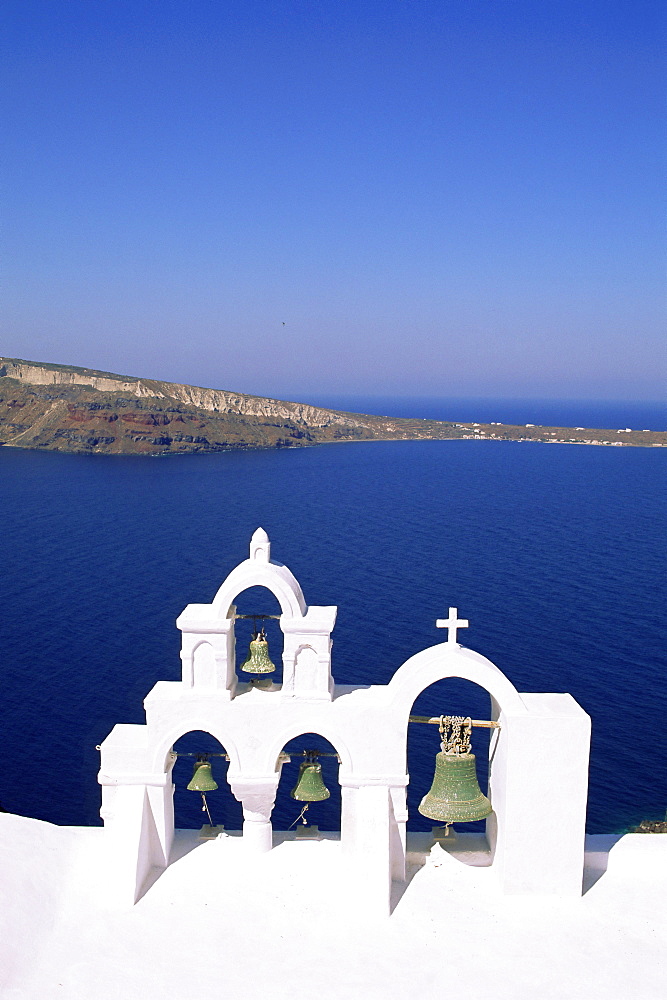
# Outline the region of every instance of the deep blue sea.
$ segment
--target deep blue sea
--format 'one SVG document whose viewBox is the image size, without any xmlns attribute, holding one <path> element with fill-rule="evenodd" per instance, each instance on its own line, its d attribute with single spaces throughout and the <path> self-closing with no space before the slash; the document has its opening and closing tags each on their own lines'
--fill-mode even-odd
<svg viewBox="0 0 667 1000">
<path fill-rule="evenodd" d="M 445 638 L 433 623 L 453 604 L 470 623 L 460 640 L 495 661 L 521 691 L 569 691 L 593 718 L 588 830 L 614 833 L 645 819 L 661 819 L 667 806 L 667 687 L 664 607 L 666 450 L 457 441 L 354 443 L 295 450 L 160 458 L 75 456 L 0 448 L 0 504 L 2 543 L 0 642 L 2 663 L 0 803 L 8 810 L 61 824 L 99 824 L 98 745 L 117 722 L 143 723 L 142 700 L 157 680 L 180 677 L 178 614 L 190 602 L 209 602 L 227 573 L 247 556 L 249 537 L 260 524 L 271 536 L 273 557 L 287 564 L 301 582 L 308 603 L 340 606 L 333 648 L 334 677 L 344 683 L 386 683 L 408 656 Z M 524 404 L 521 422 L 660 428 L 660 410 L 634 421 L 625 404 L 606 404 L 609 421 L 588 420 L 575 404 L 564 403 L 558 420 L 552 402 Z M 435 727 L 413 725 L 409 737 L 410 828 L 429 829 L 416 806 L 430 785 L 437 742 Z M 489 711 L 486 694 L 467 682 L 448 680 L 429 688 L 414 705 L 417 713 L 483 716 Z M 175 768 L 177 826 L 200 825 L 198 796 L 185 790 L 192 763 L 182 757 Z M 239 828 L 242 815 L 226 784 L 224 762 L 214 761 L 220 789 L 209 797 L 215 820 Z M 338 828 L 340 806 L 334 761 L 327 757 L 324 770 L 332 798 L 311 808 L 311 818 L 323 828 Z M 276 828 L 288 827 L 299 811 L 289 794 L 299 768 L 285 765 L 274 816 Z M 239 611 L 277 611 L 272 594 L 244 594 Z M 513 421 L 516 400 L 476 414 L 475 420 Z M 216 749 L 210 737 L 194 734 L 178 743 L 181 750 Z M 475 745 L 483 781 L 486 735 L 475 729 Z M 275 625 L 269 636 L 274 661 L 280 661 L 280 631 Z M 400 414 L 405 401 L 384 403 L 376 410 Z M 300 744 L 332 749 L 319 737 L 305 737 Z M 377 401 L 357 400 L 354 409 L 371 411 Z M 462 407 L 451 419 L 473 419 Z"/>
</svg>

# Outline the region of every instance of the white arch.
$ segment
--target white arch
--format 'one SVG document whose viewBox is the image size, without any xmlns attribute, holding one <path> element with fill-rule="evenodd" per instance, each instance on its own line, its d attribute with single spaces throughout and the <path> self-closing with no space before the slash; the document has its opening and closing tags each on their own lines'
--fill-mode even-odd
<svg viewBox="0 0 667 1000">
<path fill-rule="evenodd" d="M 273 593 L 280 605 L 282 614 L 291 618 L 300 618 L 306 614 L 307 608 L 303 593 L 297 580 L 286 566 L 271 562 L 262 562 L 248 559 L 236 567 L 224 581 L 213 599 L 212 606 L 215 615 L 221 618 L 229 618 L 231 609 L 237 596 L 245 590 L 254 586 L 263 586 Z"/>
<path fill-rule="evenodd" d="M 349 750 L 345 742 L 341 740 L 340 733 L 337 728 L 318 724 L 309 729 L 304 727 L 303 723 L 295 721 L 278 732 L 268 746 L 264 759 L 265 772 L 269 773 L 275 769 L 279 754 L 290 740 L 302 736 L 311 734 L 318 735 L 327 740 L 334 748 L 340 759 L 341 771 L 348 774 L 352 772 L 352 758 Z"/>
<path fill-rule="evenodd" d="M 387 688 L 389 699 L 408 714 L 415 700 L 424 689 L 437 681 L 450 677 L 458 677 L 473 682 L 486 690 L 504 712 L 524 714 L 528 711 L 517 690 L 497 666 L 485 657 L 471 650 L 445 642 L 426 649 L 409 658 L 395 673 Z"/>
<path fill-rule="evenodd" d="M 206 720 L 199 720 L 190 718 L 174 726 L 165 734 L 161 736 L 154 749 L 153 756 L 153 767 L 156 772 L 167 770 L 168 756 L 174 744 L 177 740 L 191 732 L 205 732 L 218 741 L 230 759 L 230 769 L 239 768 L 239 752 L 235 742 L 228 734 L 223 735 L 217 730 L 215 725 L 209 725 Z"/>
</svg>

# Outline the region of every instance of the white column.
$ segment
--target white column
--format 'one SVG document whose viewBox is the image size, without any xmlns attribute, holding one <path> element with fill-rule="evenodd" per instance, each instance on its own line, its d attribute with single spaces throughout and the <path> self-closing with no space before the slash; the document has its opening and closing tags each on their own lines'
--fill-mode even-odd
<svg viewBox="0 0 667 1000">
<path fill-rule="evenodd" d="M 148 798 L 162 854 L 161 861 L 164 867 L 168 867 L 174 834 L 174 786 L 172 782 L 170 770 L 166 777 L 166 783 L 161 786 L 152 785 L 147 787 Z"/>
<path fill-rule="evenodd" d="M 494 813 L 488 822 L 490 844 L 495 847 L 493 864 L 505 893 L 541 893 L 562 896 L 580 896 L 582 888 L 590 732 L 590 719 L 569 694 L 521 694 L 529 712 L 522 715 L 500 715 L 501 729 L 491 758 L 489 791 Z"/>
<path fill-rule="evenodd" d="M 404 785 L 390 787 L 391 796 L 390 841 L 391 863 L 391 870 L 392 878 L 399 881 L 404 881 L 406 876 L 406 826 L 408 817 L 406 788 L 409 778 L 406 776 Z"/>
<path fill-rule="evenodd" d="M 180 656 L 182 663 L 182 682 L 185 688 L 195 687 L 195 674 L 193 656 L 198 645 L 203 642 L 211 646 L 213 653 L 214 666 L 211 686 L 215 687 L 220 698 L 232 701 L 237 683 L 235 668 L 234 606 L 229 609 L 232 617 L 218 617 L 213 611 L 211 605 L 198 605 L 192 604 L 187 606 L 177 620 L 177 626 L 182 632 L 182 645 Z"/>
<path fill-rule="evenodd" d="M 113 816 L 107 820 L 108 826 L 105 831 L 105 843 L 107 862 L 103 875 L 107 899 L 113 904 L 123 907 L 132 907 L 141 894 L 142 886 L 152 867 L 162 867 L 162 851 L 156 832 L 145 784 L 117 785 L 113 803 Z"/>
<path fill-rule="evenodd" d="M 342 833 L 342 849 L 350 875 L 354 881 L 356 899 L 373 916 L 388 916 L 390 907 L 392 872 L 391 837 L 391 824 L 393 817 L 389 786 L 371 781 L 366 785 L 355 779 L 343 779 L 341 783 L 343 800 Z"/>
<path fill-rule="evenodd" d="M 230 786 L 235 797 L 242 803 L 244 820 L 243 827 L 243 837 L 244 843 L 250 853 L 259 854 L 272 850 L 272 832 L 271 815 L 275 800 L 279 776 L 274 775 L 268 778 L 254 779 L 230 779 Z"/>
</svg>

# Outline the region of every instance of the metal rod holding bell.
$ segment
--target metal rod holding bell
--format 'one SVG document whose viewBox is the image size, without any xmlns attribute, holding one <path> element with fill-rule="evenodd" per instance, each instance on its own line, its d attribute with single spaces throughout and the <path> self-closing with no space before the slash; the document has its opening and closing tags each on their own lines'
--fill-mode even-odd
<svg viewBox="0 0 667 1000">
<path fill-rule="evenodd" d="M 203 757 L 218 757 L 228 761 L 230 760 L 229 754 L 222 752 L 200 751 L 202 752 L 185 752 L 171 750 L 171 755 L 174 759 L 181 757 L 195 758 L 199 760 Z M 301 756 L 306 756 L 314 751 L 298 750 L 291 750 L 288 748 L 280 753 L 277 762 L 281 764 L 290 762 L 292 757 Z M 316 751 L 318 757 L 324 757 L 335 758 L 339 763 L 341 762 L 339 754 L 335 752 Z"/>
<path fill-rule="evenodd" d="M 281 616 L 280 615 L 258 614 L 249 614 L 245 615 L 241 614 L 235 614 L 234 617 L 235 620 L 239 619 L 244 620 L 252 619 L 253 620 L 264 620 L 269 619 L 280 620 Z"/>
<path fill-rule="evenodd" d="M 171 751 L 172 756 L 175 758 L 180 757 L 197 758 L 200 762 L 203 758 L 216 757 L 222 758 L 228 761 L 230 760 L 229 755 L 224 752 L 212 752 L 208 751 L 202 752 L 193 752 Z"/>
<path fill-rule="evenodd" d="M 439 725 L 443 717 L 442 716 L 432 717 L 409 715 L 409 722 L 428 724 Z M 479 720 L 471 719 L 470 723 L 473 727 L 492 728 L 502 728 L 499 722 L 487 720 Z"/>
</svg>

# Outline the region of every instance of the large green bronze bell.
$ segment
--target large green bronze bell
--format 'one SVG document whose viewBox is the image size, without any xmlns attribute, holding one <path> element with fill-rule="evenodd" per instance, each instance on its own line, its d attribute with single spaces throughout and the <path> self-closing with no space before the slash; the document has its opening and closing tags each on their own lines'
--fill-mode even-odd
<svg viewBox="0 0 667 1000">
<path fill-rule="evenodd" d="M 187 786 L 187 790 L 196 791 L 203 793 L 217 789 L 218 785 L 213 777 L 211 764 L 205 757 L 201 757 L 194 763 L 193 777 Z"/>
<path fill-rule="evenodd" d="M 422 815 L 442 823 L 471 822 L 483 819 L 493 811 L 488 798 L 481 791 L 477 779 L 475 762 L 477 757 L 472 753 L 456 754 L 440 752 L 436 756 L 436 767 L 431 789 L 421 802 L 418 808 Z"/>
<path fill-rule="evenodd" d="M 314 755 L 309 755 L 300 767 L 297 783 L 290 793 L 292 798 L 298 801 L 307 802 L 322 801 L 330 797 L 330 792 L 323 781 L 321 764 L 315 759 Z"/>
<path fill-rule="evenodd" d="M 259 634 L 254 633 L 249 646 L 249 652 L 239 669 L 247 673 L 262 674 L 267 674 L 275 671 L 277 669 L 269 657 L 268 648 L 268 643 L 263 629 Z"/>
</svg>

